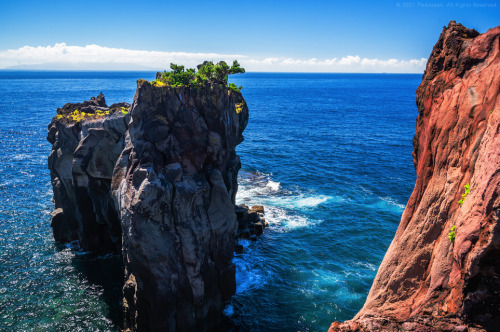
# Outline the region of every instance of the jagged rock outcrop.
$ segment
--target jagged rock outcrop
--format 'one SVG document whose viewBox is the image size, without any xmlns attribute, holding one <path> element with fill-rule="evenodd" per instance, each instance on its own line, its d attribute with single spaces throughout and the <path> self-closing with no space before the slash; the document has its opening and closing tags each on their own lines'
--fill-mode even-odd
<svg viewBox="0 0 500 332">
<path fill-rule="evenodd" d="M 175 87 L 139 80 L 133 104 L 120 103 L 107 107 L 103 95 L 80 104 L 67 104 L 59 110 L 49 126 L 48 141 L 54 145 L 49 159 L 55 206 L 51 223 L 55 240 L 63 242 L 77 241 L 82 249 L 94 252 L 122 252 L 125 269 L 124 301 L 125 330 L 140 331 L 207 331 L 220 329 L 224 304 L 235 292 L 235 268 L 232 262 L 239 224 L 250 223 L 249 218 L 237 220 L 235 209 L 238 170 L 242 167 L 234 148 L 243 141 L 243 132 L 248 121 L 248 108 L 240 92 L 214 81 L 188 86 Z M 250 211 L 258 220 L 250 220 L 259 224 L 260 218 L 256 211 Z"/>
<path fill-rule="evenodd" d="M 242 133 L 248 121 L 248 108 L 241 94 L 218 84 L 190 87 L 155 86 L 144 80 L 139 80 L 131 111 L 131 118 L 125 140 L 126 144 L 113 172 L 112 189 L 121 221 L 126 282 L 124 288 L 125 329 L 140 331 L 196 331 L 217 330 L 220 326 L 225 301 L 235 293 L 235 268 L 232 262 L 237 225 L 234 203 L 237 187 L 237 174 L 241 164 L 234 148 L 243 140 Z"/>
<path fill-rule="evenodd" d="M 452 21 L 443 31 L 430 56 L 422 82 L 417 91 L 418 114 L 413 154 L 417 177 L 415 187 L 404 212 L 399 227 L 379 269 L 365 304 L 353 320 L 342 323 L 334 322 L 329 331 L 497 331 L 500 327 L 500 144 L 500 26 L 480 35 L 476 32 Z M 459 204 L 467 184 L 471 189 L 463 201 L 463 205 Z M 455 238 L 449 234 L 454 225 Z"/>
<path fill-rule="evenodd" d="M 50 123 L 47 139 L 53 146 L 48 161 L 54 195 L 55 210 L 52 214 L 51 224 L 55 240 L 65 242 L 77 240 L 83 250 L 98 252 L 112 251 L 119 252 L 121 248 L 121 228 L 110 189 L 112 175 L 115 164 L 124 146 L 124 135 L 127 129 L 128 115 L 124 115 L 131 106 L 126 103 L 114 104 L 108 107 L 101 93 L 98 97 L 82 103 L 67 104 L 57 110 L 57 114 Z"/>
<path fill-rule="evenodd" d="M 238 238 L 252 239 L 256 239 L 257 236 L 262 234 L 264 230 L 268 225 L 264 217 L 264 207 L 261 205 L 255 205 L 250 208 L 243 204 L 235 207 L 238 224 L 237 235 Z M 239 245 L 237 249 L 242 249 Z"/>
</svg>

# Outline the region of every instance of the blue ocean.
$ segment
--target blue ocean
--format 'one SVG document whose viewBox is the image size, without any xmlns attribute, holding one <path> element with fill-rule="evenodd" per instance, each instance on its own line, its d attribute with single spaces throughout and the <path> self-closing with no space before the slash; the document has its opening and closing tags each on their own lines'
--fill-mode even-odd
<svg viewBox="0 0 500 332">
<path fill-rule="evenodd" d="M 244 87 L 242 91 L 250 110 L 250 119 L 238 152 L 242 159 L 237 204 L 263 205 L 269 226 L 257 241 L 239 240 L 245 249 L 233 259 L 237 268 L 237 293 L 226 307 L 225 315 L 236 331 L 326 331 L 332 321 L 351 319 L 363 305 L 378 267 L 393 237 L 415 181 L 415 173 L 412 160 L 412 142 L 417 114 L 415 92 L 422 75 L 390 74 L 346 74 L 246 73 L 229 80 Z M 2 155 L 0 163 L 0 330 L 119 331 L 121 318 L 121 296 L 122 264 L 119 255 L 97 256 L 80 251 L 76 245 L 54 243 L 50 226 L 50 213 L 53 208 L 51 187 L 47 161 L 51 146 L 46 140 L 47 126 L 58 108 L 69 102 L 81 102 L 103 91 L 108 105 L 123 101 L 132 103 L 138 78 L 154 80 L 154 72 L 50 72 L 0 71 L 0 151 Z"/>
</svg>

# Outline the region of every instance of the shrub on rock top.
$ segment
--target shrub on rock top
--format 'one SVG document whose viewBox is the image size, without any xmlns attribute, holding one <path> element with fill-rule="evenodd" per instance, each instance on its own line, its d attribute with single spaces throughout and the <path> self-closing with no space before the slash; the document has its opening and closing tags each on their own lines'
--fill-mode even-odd
<svg viewBox="0 0 500 332">
<path fill-rule="evenodd" d="M 237 60 L 234 60 L 231 67 L 224 61 L 215 64 L 211 61 L 205 61 L 201 64 L 197 66 L 198 71 L 192 68 L 185 69 L 184 66 L 171 63 L 170 65 L 171 71 L 165 71 L 162 73 L 160 78 L 152 82 L 153 85 L 160 86 L 166 85 L 175 87 L 180 86 L 194 86 L 205 85 L 206 83 L 215 84 L 213 83 L 220 84 L 236 92 L 240 92 L 242 88 L 241 86 L 237 86 L 233 83 L 228 84 L 228 76 L 232 74 L 245 73 L 245 69 L 241 67 Z"/>
</svg>

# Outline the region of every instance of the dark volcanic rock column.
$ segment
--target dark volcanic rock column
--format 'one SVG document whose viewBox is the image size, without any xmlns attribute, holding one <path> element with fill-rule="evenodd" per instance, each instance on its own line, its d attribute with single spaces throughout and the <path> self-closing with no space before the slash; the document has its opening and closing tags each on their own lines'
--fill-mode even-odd
<svg viewBox="0 0 500 332">
<path fill-rule="evenodd" d="M 242 133 L 248 120 L 248 110 L 242 95 L 217 84 L 200 87 L 154 87 L 147 81 L 139 80 L 131 112 L 131 120 L 125 140 L 126 145 L 114 170 L 112 189 L 121 218 L 126 281 L 124 288 L 125 329 L 165 331 L 211 330 L 219 327 L 225 302 L 235 291 L 235 269 L 232 263 L 235 235 L 237 227 L 234 205 L 234 197 L 237 189 L 236 178 L 240 163 L 234 147 L 243 140 Z"/>
<path fill-rule="evenodd" d="M 82 249 L 95 252 L 120 251 L 121 245 L 121 230 L 117 211 L 110 191 L 112 172 L 124 145 L 124 135 L 127 129 L 127 122 L 129 117 L 125 114 L 130 105 L 125 103 L 106 106 L 103 94 L 82 103 L 73 104 L 69 103 L 57 110 L 58 115 L 50 123 L 47 139 L 53 146 L 48 161 L 53 189 L 55 208 L 51 223 L 55 240 L 63 242 L 78 241 Z"/>
</svg>

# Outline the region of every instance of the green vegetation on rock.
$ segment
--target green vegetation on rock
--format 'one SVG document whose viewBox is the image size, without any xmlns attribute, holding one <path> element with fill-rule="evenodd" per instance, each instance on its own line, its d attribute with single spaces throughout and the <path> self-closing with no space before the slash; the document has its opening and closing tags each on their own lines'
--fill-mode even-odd
<svg viewBox="0 0 500 332">
<path fill-rule="evenodd" d="M 470 190 L 470 186 L 468 182 L 464 187 L 464 194 L 462 194 L 462 197 L 458 202 L 459 205 L 462 206 Z"/>
<path fill-rule="evenodd" d="M 452 226 L 450 229 L 450 232 L 448 233 L 448 237 L 450 241 L 450 242 L 454 242 L 455 238 L 455 232 L 456 226 Z"/>
<path fill-rule="evenodd" d="M 235 92 L 239 92 L 244 88 L 241 86 L 237 86 L 233 83 L 229 83 L 228 87 L 229 89 L 235 91 Z"/>
<path fill-rule="evenodd" d="M 193 82 L 196 77 L 196 70 L 191 68 L 186 70 L 185 71 L 184 66 L 182 66 L 171 63 L 170 67 L 172 71 L 163 73 L 159 81 L 168 85 L 176 87 L 177 86 L 186 86 Z"/>
<path fill-rule="evenodd" d="M 192 68 L 187 69 L 183 66 L 171 63 L 170 65 L 171 71 L 164 71 L 159 79 L 157 79 L 150 83 L 155 86 L 169 86 L 173 87 L 184 86 L 202 86 L 208 83 L 214 84 L 215 83 L 220 84 L 236 92 L 240 92 L 242 88 L 241 86 L 237 86 L 233 83 L 228 83 L 228 76 L 232 74 L 245 73 L 245 69 L 241 67 L 237 60 L 234 60 L 231 67 L 224 61 L 215 64 L 211 61 L 206 61 L 202 64 L 197 66 L 198 71 Z"/>
</svg>

